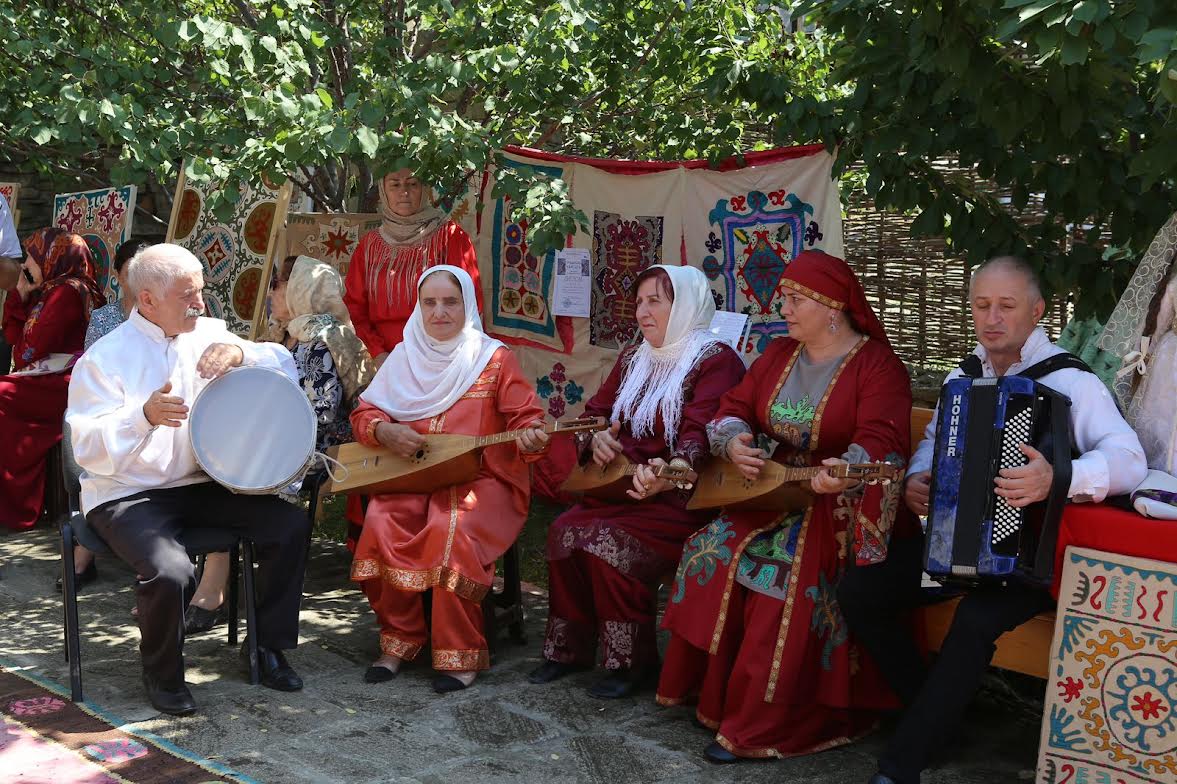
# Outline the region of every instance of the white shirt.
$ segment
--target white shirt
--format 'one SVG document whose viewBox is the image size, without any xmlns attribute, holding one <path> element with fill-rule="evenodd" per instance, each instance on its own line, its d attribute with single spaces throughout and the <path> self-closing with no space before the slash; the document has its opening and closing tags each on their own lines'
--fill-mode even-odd
<svg viewBox="0 0 1177 784">
<path fill-rule="evenodd" d="M 1122 416 L 1106 386 L 1092 373 L 1070 368 L 1051 372 L 1038 381 L 1071 399 L 1069 413 L 1075 447 L 1081 455 L 1072 461 L 1072 476 L 1068 496 L 1073 501 L 1101 501 L 1107 496 L 1129 493 L 1143 481 L 1147 471 L 1146 458 L 1138 437 Z M 1052 356 L 1066 352 L 1050 342 L 1042 328 L 1036 328 L 1022 347 L 1019 360 L 1009 367 L 1005 374 L 1013 375 Z M 928 426 L 908 468 L 908 474 L 932 470 L 935 428 L 939 407 Z M 984 377 L 991 378 L 997 375 L 983 346 L 978 345 L 973 353 L 981 359 Z M 964 371 L 957 367 L 947 376 L 946 381 L 961 377 Z"/>
<path fill-rule="evenodd" d="M 0 194 L 0 258 L 22 258 L 23 255 L 8 202 L 4 196 Z"/>
<path fill-rule="evenodd" d="M 167 488 L 209 481 L 209 477 L 199 469 L 191 444 L 187 418 L 178 428 L 166 426 L 151 427 L 142 408 L 152 393 L 171 381 L 171 395 L 181 397 L 189 407 L 209 381 L 196 373 L 197 361 L 211 344 L 228 343 L 242 347 L 245 365 L 257 365 L 280 370 L 297 382 L 297 371 L 289 350 L 277 343 L 250 343 L 231 333 L 221 319 L 199 318 L 195 330 L 170 338 L 135 309 L 124 323 L 94 343 L 75 364 L 70 382 L 66 419 L 70 425 L 75 459 L 81 468 L 81 506 L 84 514 L 104 503 L 155 488 Z"/>
</svg>

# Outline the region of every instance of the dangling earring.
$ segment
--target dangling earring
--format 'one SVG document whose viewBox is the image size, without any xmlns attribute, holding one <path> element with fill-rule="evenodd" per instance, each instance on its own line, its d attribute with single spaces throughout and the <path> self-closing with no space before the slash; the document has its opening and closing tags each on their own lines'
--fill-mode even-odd
<svg viewBox="0 0 1177 784">
<path fill-rule="evenodd" d="M 838 329 L 838 326 L 835 318 L 832 314 L 829 321 L 829 331 L 832 333 L 836 333 Z"/>
</svg>

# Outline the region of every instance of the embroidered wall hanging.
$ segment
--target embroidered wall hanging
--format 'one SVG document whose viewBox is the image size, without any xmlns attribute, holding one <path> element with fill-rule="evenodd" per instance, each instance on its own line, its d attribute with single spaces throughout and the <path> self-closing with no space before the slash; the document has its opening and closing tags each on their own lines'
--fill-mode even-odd
<svg viewBox="0 0 1177 784">
<path fill-rule="evenodd" d="M 1166 784 L 1177 781 L 1177 564 L 1129 557 L 1071 547 L 1065 555 L 1042 726 L 1036 779 L 1039 784 L 1072 784 L 1104 782 L 1111 784 Z"/>
<path fill-rule="evenodd" d="M 367 232 L 380 227 L 380 216 L 373 213 L 291 213 L 287 216 L 285 234 L 285 249 L 277 258 L 284 258 L 290 255 L 304 255 L 330 263 L 345 277 L 352 255 L 361 237 Z"/>
<path fill-rule="evenodd" d="M 261 327 L 264 298 L 258 296 L 273 264 L 279 230 L 285 220 L 291 194 L 290 182 L 278 186 L 268 182 L 241 186 L 240 194 L 229 220 L 222 223 L 207 206 L 208 198 L 220 185 L 200 185 L 188 182 L 182 170 L 178 182 L 166 240 L 186 247 L 203 263 L 204 269 L 206 315 L 224 320 L 230 330 L 244 337 L 254 337 Z"/>
<path fill-rule="evenodd" d="M 119 285 L 111 266 L 118 247 L 130 237 L 137 194 L 136 186 L 131 185 L 118 188 L 110 188 L 63 194 L 57 194 L 54 198 L 52 225 L 82 236 L 90 247 L 95 265 L 98 282 L 110 303 L 116 301 L 119 295 Z"/>
</svg>

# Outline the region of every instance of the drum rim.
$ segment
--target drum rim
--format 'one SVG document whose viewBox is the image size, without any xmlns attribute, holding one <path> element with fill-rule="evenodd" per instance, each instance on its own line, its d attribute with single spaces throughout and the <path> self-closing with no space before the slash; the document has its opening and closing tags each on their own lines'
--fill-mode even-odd
<svg viewBox="0 0 1177 784">
<path fill-rule="evenodd" d="M 256 365 L 235 367 L 213 379 L 198 392 L 190 409 L 189 440 L 197 465 L 211 479 L 237 493 L 264 495 L 273 493 L 288 485 L 304 474 L 316 451 L 318 421 L 312 405 L 303 390 L 282 370 Z M 206 392 L 222 379 L 241 371 L 263 371 L 277 376 L 296 389 L 313 426 L 310 434 L 306 461 L 297 471 L 285 480 L 273 485 L 262 488 L 245 487 L 228 482 L 213 475 L 206 466 L 194 440 L 193 435 L 199 403 Z"/>
</svg>

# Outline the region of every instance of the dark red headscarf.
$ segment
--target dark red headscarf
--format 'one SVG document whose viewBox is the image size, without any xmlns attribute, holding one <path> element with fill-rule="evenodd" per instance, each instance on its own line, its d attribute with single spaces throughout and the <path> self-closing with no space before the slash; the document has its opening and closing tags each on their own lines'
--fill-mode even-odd
<svg viewBox="0 0 1177 784">
<path fill-rule="evenodd" d="M 61 285 L 70 285 L 83 296 L 87 318 L 93 308 L 105 304 L 105 295 L 96 280 L 96 272 L 91 252 L 86 242 L 81 236 L 56 227 L 50 227 L 37 230 L 27 238 L 24 244 L 26 253 L 40 268 L 43 280 L 38 289 L 40 301 L 44 302 L 50 291 Z"/>
<path fill-rule="evenodd" d="M 785 268 L 782 284 L 824 305 L 845 312 L 854 328 L 859 332 L 891 346 L 881 323 L 866 299 L 865 293 L 854 272 L 844 260 L 817 250 L 807 250 L 797 255 Z"/>
</svg>

